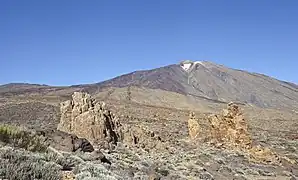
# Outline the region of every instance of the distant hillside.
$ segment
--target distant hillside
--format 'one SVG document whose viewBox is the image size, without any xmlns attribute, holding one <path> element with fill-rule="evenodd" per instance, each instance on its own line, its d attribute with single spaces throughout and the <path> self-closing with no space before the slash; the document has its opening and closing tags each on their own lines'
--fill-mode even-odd
<svg viewBox="0 0 298 180">
<path fill-rule="evenodd" d="M 205 99 L 217 102 L 227 102 L 234 101 L 247 104 L 255 105 L 259 107 L 297 109 L 298 107 L 298 85 L 288 82 L 278 80 L 268 76 L 256 73 L 251 73 L 246 71 L 233 69 L 210 62 L 204 61 L 202 62 L 184 61 L 179 64 L 171 65 L 150 70 L 140 71 L 136 71 L 128 74 L 122 75 L 106 81 L 95 84 L 81 85 L 77 85 L 66 87 L 53 87 L 44 85 L 12 84 L 4 85 L 0 86 L 0 96 L 9 96 L 21 94 L 50 94 L 62 96 L 67 96 L 76 91 L 86 91 L 92 94 L 102 91 L 108 87 L 127 87 L 134 86 L 152 89 L 159 89 L 191 96 Z"/>
<path fill-rule="evenodd" d="M 97 84 L 98 87 L 117 87 L 138 86 L 177 92 L 186 95 L 192 95 L 225 102 L 234 101 L 256 105 L 260 107 L 280 107 L 291 108 L 298 107 L 298 86 L 295 84 L 278 80 L 261 74 L 232 69 L 227 67 L 209 62 L 194 62 L 186 61 L 187 64 L 173 65 L 168 66 L 146 71 L 138 71 L 111 79 Z"/>
</svg>

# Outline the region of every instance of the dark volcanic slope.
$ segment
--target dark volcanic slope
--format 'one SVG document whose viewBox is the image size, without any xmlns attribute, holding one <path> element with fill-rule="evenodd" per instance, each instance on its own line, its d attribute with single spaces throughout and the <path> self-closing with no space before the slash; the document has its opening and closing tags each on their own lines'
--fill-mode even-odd
<svg viewBox="0 0 298 180">
<path fill-rule="evenodd" d="M 96 84 L 99 87 L 111 87 L 142 86 L 147 88 L 160 89 L 191 95 L 227 102 L 232 101 L 237 101 L 245 103 L 249 103 L 261 107 L 281 107 L 294 109 L 298 107 L 298 86 L 292 83 L 282 81 L 263 75 L 255 73 L 251 73 L 244 71 L 231 69 L 226 67 L 209 62 L 204 62 L 193 64 L 192 68 L 187 72 L 180 67 L 180 65 L 172 65 L 151 70 L 145 71 L 138 71 L 117 77 L 113 79 Z"/>
<path fill-rule="evenodd" d="M 155 89 L 159 89 L 176 92 L 183 94 L 187 94 L 183 85 L 187 79 L 187 77 L 179 65 L 171 65 L 169 66 L 163 67 L 151 70 L 143 71 L 138 71 L 128 74 L 117 77 L 97 84 L 100 87 L 117 87 L 138 86 L 145 87 Z"/>
</svg>

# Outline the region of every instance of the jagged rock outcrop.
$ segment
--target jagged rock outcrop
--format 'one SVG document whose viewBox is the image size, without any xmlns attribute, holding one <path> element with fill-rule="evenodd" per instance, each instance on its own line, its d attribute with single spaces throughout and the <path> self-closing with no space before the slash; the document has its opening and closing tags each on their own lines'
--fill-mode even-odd
<svg viewBox="0 0 298 180">
<path fill-rule="evenodd" d="M 191 139 L 196 139 L 200 132 L 200 126 L 196 118 L 195 119 L 195 115 L 192 111 L 192 113 L 190 113 L 188 123 L 189 135 Z"/>
<path fill-rule="evenodd" d="M 233 103 L 229 103 L 227 109 L 223 110 L 221 115 L 214 115 L 209 118 L 210 125 L 211 139 L 215 145 L 237 150 L 243 151 L 249 154 L 249 160 L 253 162 L 271 164 L 280 164 L 281 161 L 279 156 L 268 148 L 262 147 L 260 145 L 254 146 L 251 136 L 248 130 L 248 125 L 245 120 L 242 111 L 239 106 Z"/>
<path fill-rule="evenodd" d="M 210 129 L 211 137 L 214 142 L 218 145 L 222 145 L 235 148 L 251 148 L 252 142 L 251 136 L 250 135 L 248 131 L 248 126 L 245 120 L 244 119 L 243 114 L 238 106 L 232 103 L 229 103 L 227 109 L 224 109 L 221 115 L 213 115 L 209 117 Z"/>
<path fill-rule="evenodd" d="M 100 103 L 95 101 L 89 94 L 80 92 L 76 92 L 72 95 L 72 99 L 61 103 L 61 108 L 60 106 L 61 114 L 61 119 L 58 129 L 67 132 L 75 134 L 79 137 L 83 137 L 93 142 L 100 143 L 106 142 L 115 144 L 123 139 L 123 134 L 121 130 L 121 125 L 118 120 L 117 116 L 116 116 L 108 110 L 106 108 L 104 103 Z"/>
<path fill-rule="evenodd" d="M 268 148 L 258 145 L 254 145 L 250 134 L 248 130 L 248 125 L 245 120 L 242 112 L 239 106 L 233 103 L 229 103 L 227 109 L 224 109 L 220 115 L 212 115 L 208 117 L 209 125 L 209 129 L 205 129 L 204 133 L 198 122 L 194 117 L 196 116 L 192 113 L 188 122 L 189 126 L 189 133 L 191 140 L 197 137 L 204 138 L 217 147 L 226 148 L 232 150 L 241 151 L 247 153 L 250 161 L 258 163 L 275 164 L 281 164 L 281 158 L 274 152 Z M 202 137 L 200 136 L 208 136 L 206 137 Z"/>
<path fill-rule="evenodd" d="M 104 148 L 110 148 L 118 142 L 122 142 L 128 145 L 141 147 L 144 148 L 145 146 L 149 148 L 159 146 L 162 139 L 153 132 L 138 126 L 134 126 L 120 123 L 118 116 L 117 116 L 107 109 L 104 103 L 96 102 L 89 94 L 80 92 L 76 92 L 72 95 L 72 99 L 61 103 L 61 120 L 58 126 L 59 130 L 74 134 L 80 137 L 85 138 L 92 142 L 92 143 Z"/>
</svg>

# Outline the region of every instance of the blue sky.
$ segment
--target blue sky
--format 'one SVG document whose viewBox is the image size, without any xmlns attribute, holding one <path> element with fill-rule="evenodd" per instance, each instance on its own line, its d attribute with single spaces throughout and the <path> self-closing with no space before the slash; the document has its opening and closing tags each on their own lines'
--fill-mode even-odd
<svg viewBox="0 0 298 180">
<path fill-rule="evenodd" d="M 176 0 L 172 1 L 152 0 L 91 0 L 85 1 L 71 0 L 54 0 L 50 1 L 30 0 L 10 0 L 0 2 L 0 84 L 15 82 L 37 83 L 55 85 L 66 85 L 97 82 L 136 70 L 149 69 L 176 63 L 183 59 L 202 60 L 208 60 L 231 67 L 262 73 L 284 80 L 298 83 L 297 69 L 298 65 L 298 0 L 292 0 L 281 1 L 275 0 L 255 0 L 247 1 L 231 0 L 227 1 L 215 0 Z"/>
</svg>

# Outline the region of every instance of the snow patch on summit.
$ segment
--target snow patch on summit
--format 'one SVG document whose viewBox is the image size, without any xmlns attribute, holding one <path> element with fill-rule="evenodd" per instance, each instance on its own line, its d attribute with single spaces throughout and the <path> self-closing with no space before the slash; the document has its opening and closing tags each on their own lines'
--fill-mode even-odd
<svg viewBox="0 0 298 180">
<path fill-rule="evenodd" d="M 183 70 L 188 71 L 189 71 L 194 65 L 199 64 L 203 66 L 205 66 L 205 64 L 201 61 L 195 61 L 195 62 L 188 60 L 184 60 L 186 61 L 182 61 L 180 64 L 180 66 L 181 66 Z"/>
<path fill-rule="evenodd" d="M 184 63 L 186 64 L 182 64 L 181 66 L 185 71 L 189 70 L 192 65 L 192 63 Z"/>
<path fill-rule="evenodd" d="M 189 60 L 182 60 L 184 61 L 180 62 L 180 66 L 184 71 L 188 71 L 192 66 L 193 65 L 193 61 Z"/>
</svg>

